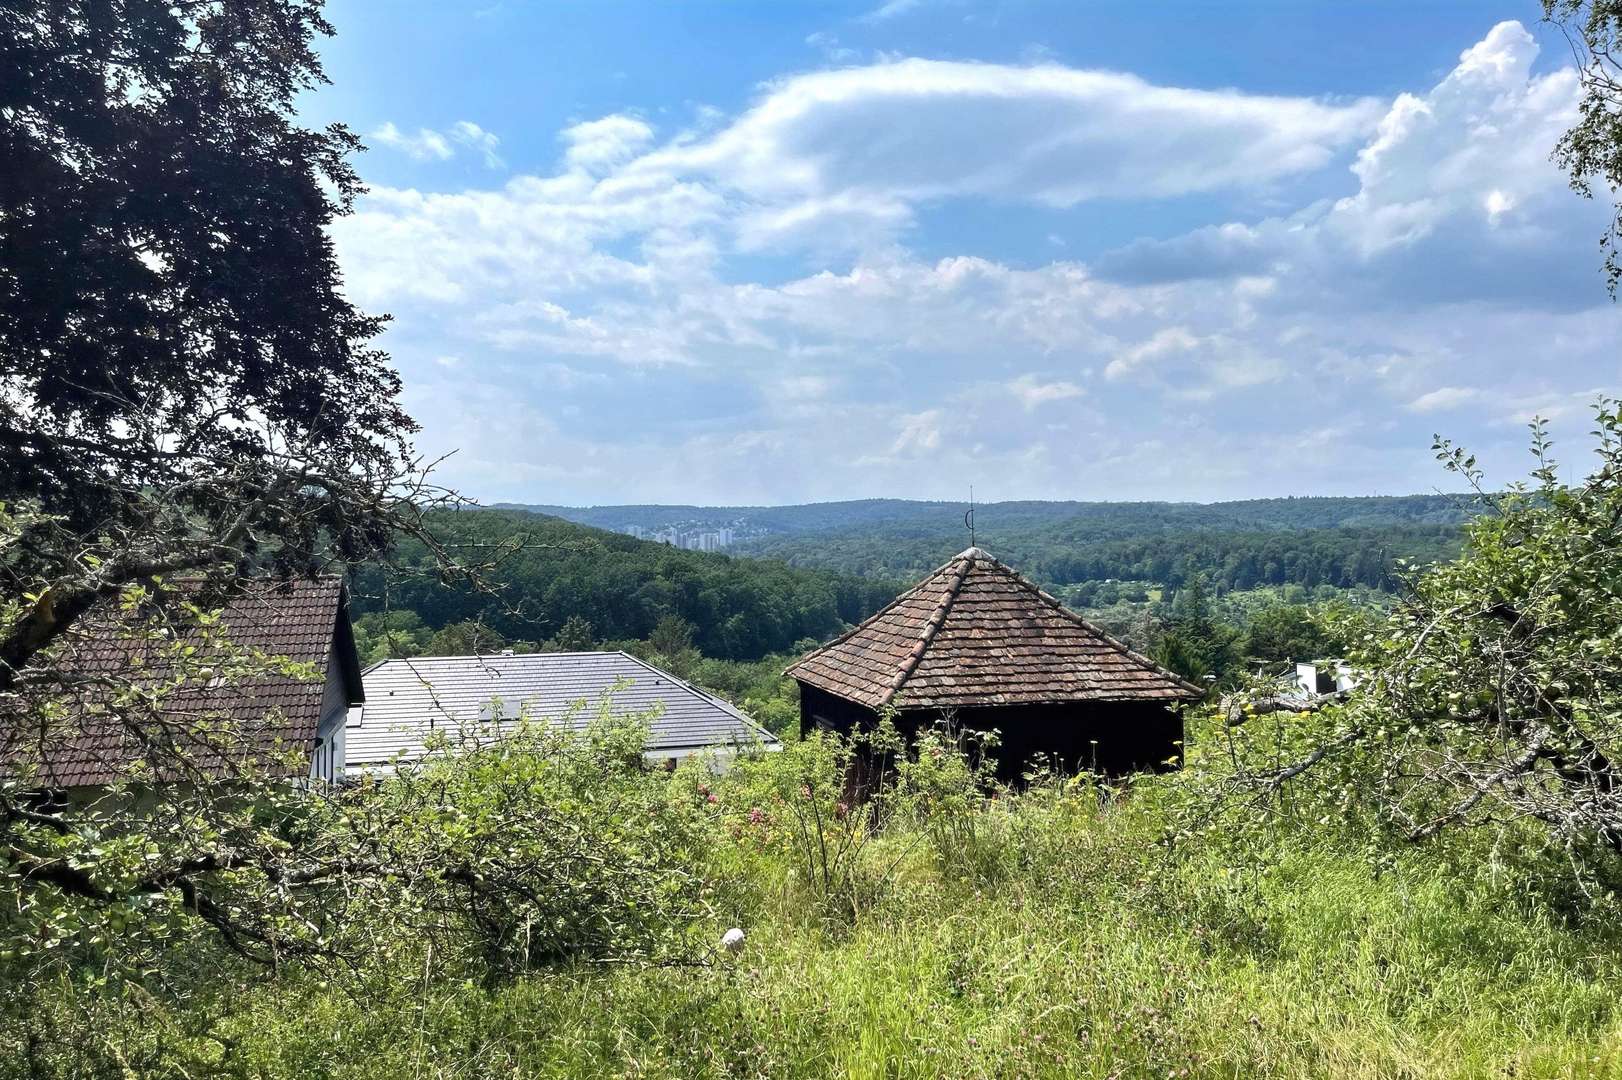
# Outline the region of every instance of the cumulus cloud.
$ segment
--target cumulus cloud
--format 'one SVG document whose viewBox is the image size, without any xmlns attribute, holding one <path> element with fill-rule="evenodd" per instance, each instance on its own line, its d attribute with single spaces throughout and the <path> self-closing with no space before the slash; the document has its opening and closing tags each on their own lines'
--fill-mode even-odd
<svg viewBox="0 0 1622 1080">
<path fill-rule="evenodd" d="M 652 142 L 655 133 L 649 124 L 632 116 L 616 114 L 574 125 L 564 130 L 560 137 L 566 146 L 565 162 L 569 168 L 592 173 L 625 163 Z"/>
<path fill-rule="evenodd" d="M 1160 283 L 1257 275 L 1273 275 L 1283 283 L 1275 302 L 1299 305 L 1306 290 L 1335 293 L 1312 302 L 1367 304 L 1480 301 L 1557 305 L 1586 304 L 1591 296 L 1592 266 L 1573 254 L 1590 244 L 1598 219 L 1593 205 L 1572 197 L 1562 174 L 1547 160 L 1554 138 L 1576 119 L 1577 77 L 1569 67 L 1533 77 L 1536 44 L 1520 24 L 1506 21 L 1462 53 L 1457 67 L 1427 93 L 1402 93 L 1389 106 L 1350 166 L 1359 188 L 1344 199 L 1308 206 L 1286 217 L 1205 227 L 1172 239 L 1135 242 L 1097 260 L 1098 272 L 1125 283 Z"/>
<path fill-rule="evenodd" d="M 755 501 L 906 493 L 954 495 L 962 475 L 997 476 L 1005 496 L 1212 497 L 1268 492 L 1426 488 L 1433 413 L 1518 452 L 1513 402 L 1550 403 L 1578 423 L 1573 390 L 1622 380 L 1614 312 L 1584 255 L 1598 229 L 1594 208 L 1571 195 L 1546 156 L 1576 101 L 1570 71 L 1531 74 L 1532 41 L 1516 23 L 1493 28 L 1442 81 L 1379 105 L 1154 86 L 1127 74 L 917 60 L 796 76 L 770 84 L 744 113 L 662 141 L 648 121 L 624 112 L 567 127 L 556 173 L 516 176 L 498 188 L 442 193 L 378 188 L 334 228 L 352 294 L 398 317 L 389 339 L 430 437 L 466 447 L 457 481 L 487 497 Z M 920 208 L 959 198 L 1059 209 L 1093 198 L 1152 200 L 1266 184 L 1279 199 L 1292 175 L 1327 169 L 1347 179 L 1351 194 L 1256 221 L 1216 221 L 1180 236 L 1142 240 L 1099 258 L 1018 265 L 971 248 L 927 259 L 902 243 Z M 463 358 L 453 376 L 434 356 Z"/>
</svg>

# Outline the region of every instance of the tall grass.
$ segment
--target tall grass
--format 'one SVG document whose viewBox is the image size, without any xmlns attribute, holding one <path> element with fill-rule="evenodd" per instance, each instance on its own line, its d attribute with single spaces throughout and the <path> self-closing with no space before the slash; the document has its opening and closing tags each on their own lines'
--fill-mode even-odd
<svg viewBox="0 0 1622 1080">
<path fill-rule="evenodd" d="M 1388 845 L 1359 828 L 1273 821 L 1178 831 L 1194 776 L 1148 777 L 1113 795 L 1084 780 L 1053 780 L 971 804 L 977 859 L 955 858 L 929 837 L 957 835 L 911 813 L 881 824 L 859 813 L 835 818 L 839 829 L 877 829 L 859 848 L 870 900 L 854 910 L 829 903 L 793 845 L 771 835 L 771 786 L 794 798 L 802 765 L 792 750 L 716 778 L 686 771 L 669 778 L 711 823 L 707 874 L 716 900 L 716 937 L 735 919 L 749 935 L 744 950 L 671 967 L 575 967 L 540 971 L 493 987 L 432 976 L 429 967 L 400 966 L 356 975 L 294 971 L 228 995 L 201 990 L 181 1002 L 127 996 L 96 1006 L 96 1034 L 134 1074 L 377 1077 L 947 1077 L 1347 1077 L 1622 1076 L 1622 911 L 1605 891 L 1560 885 L 1557 857 L 1476 836 L 1418 849 Z M 51 1022 L 71 1027 L 89 1006 L 65 993 Z M 26 1074 L 26 1057 L 13 1048 L 13 1071 Z"/>
</svg>

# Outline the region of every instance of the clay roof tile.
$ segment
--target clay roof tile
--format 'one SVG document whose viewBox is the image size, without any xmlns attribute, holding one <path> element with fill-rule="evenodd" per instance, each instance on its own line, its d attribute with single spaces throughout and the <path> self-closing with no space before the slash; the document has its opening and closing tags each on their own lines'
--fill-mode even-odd
<svg viewBox="0 0 1622 1080">
<path fill-rule="evenodd" d="M 1196 700 L 1204 689 L 1173 674 L 1102 631 L 979 547 L 960 553 L 863 623 L 789 666 L 786 675 L 867 707 L 944 708 L 985 704 L 1028 704 L 1073 701 Z"/>
</svg>

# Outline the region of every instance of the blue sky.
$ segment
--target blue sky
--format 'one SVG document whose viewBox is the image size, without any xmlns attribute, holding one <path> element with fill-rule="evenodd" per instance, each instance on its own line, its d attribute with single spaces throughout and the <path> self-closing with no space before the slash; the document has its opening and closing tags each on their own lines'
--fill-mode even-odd
<svg viewBox="0 0 1622 1080">
<path fill-rule="evenodd" d="M 1502 481 L 1524 473 L 1525 422 L 1544 414 L 1578 469 L 1589 402 L 1622 386 L 1622 312 L 1605 297 L 1596 244 L 1606 209 L 1572 195 L 1547 153 L 1572 118 L 1578 90 L 1564 43 L 1529 3 L 1111 4 L 897 0 L 856 4 L 533 4 L 507 0 L 333 0 L 325 62 L 333 84 L 304 102 L 309 120 L 345 120 L 371 147 L 357 164 L 372 190 L 334 230 L 352 297 L 395 318 L 384 342 L 404 376 L 424 453 L 453 451 L 441 478 L 487 501 L 769 503 L 877 496 L 1002 499 L 1193 499 L 1424 491 L 1446 485 L 1428 450 L 1435 431 L 1469 444 Z"/>
</svg>

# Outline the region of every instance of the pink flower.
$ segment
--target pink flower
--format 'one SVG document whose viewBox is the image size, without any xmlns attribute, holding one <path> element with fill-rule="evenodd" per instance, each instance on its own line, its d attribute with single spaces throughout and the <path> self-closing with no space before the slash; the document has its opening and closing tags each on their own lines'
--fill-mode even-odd
<svg viewBox="0 0 1622 1080">
<path fill-rule="evenodd" d="M 750 823 L 758 825 L 764 823 L 765 819 L 765 814 L 760 808 L 756 807 L 750 810 L 748 816 Z"/>
<path fill-rule="evenodd" d="M 706 801 L 711 804 L 718 803 L 718 797 L 712 793 L 708 793 L 706 796 Z"/>
</svg>

